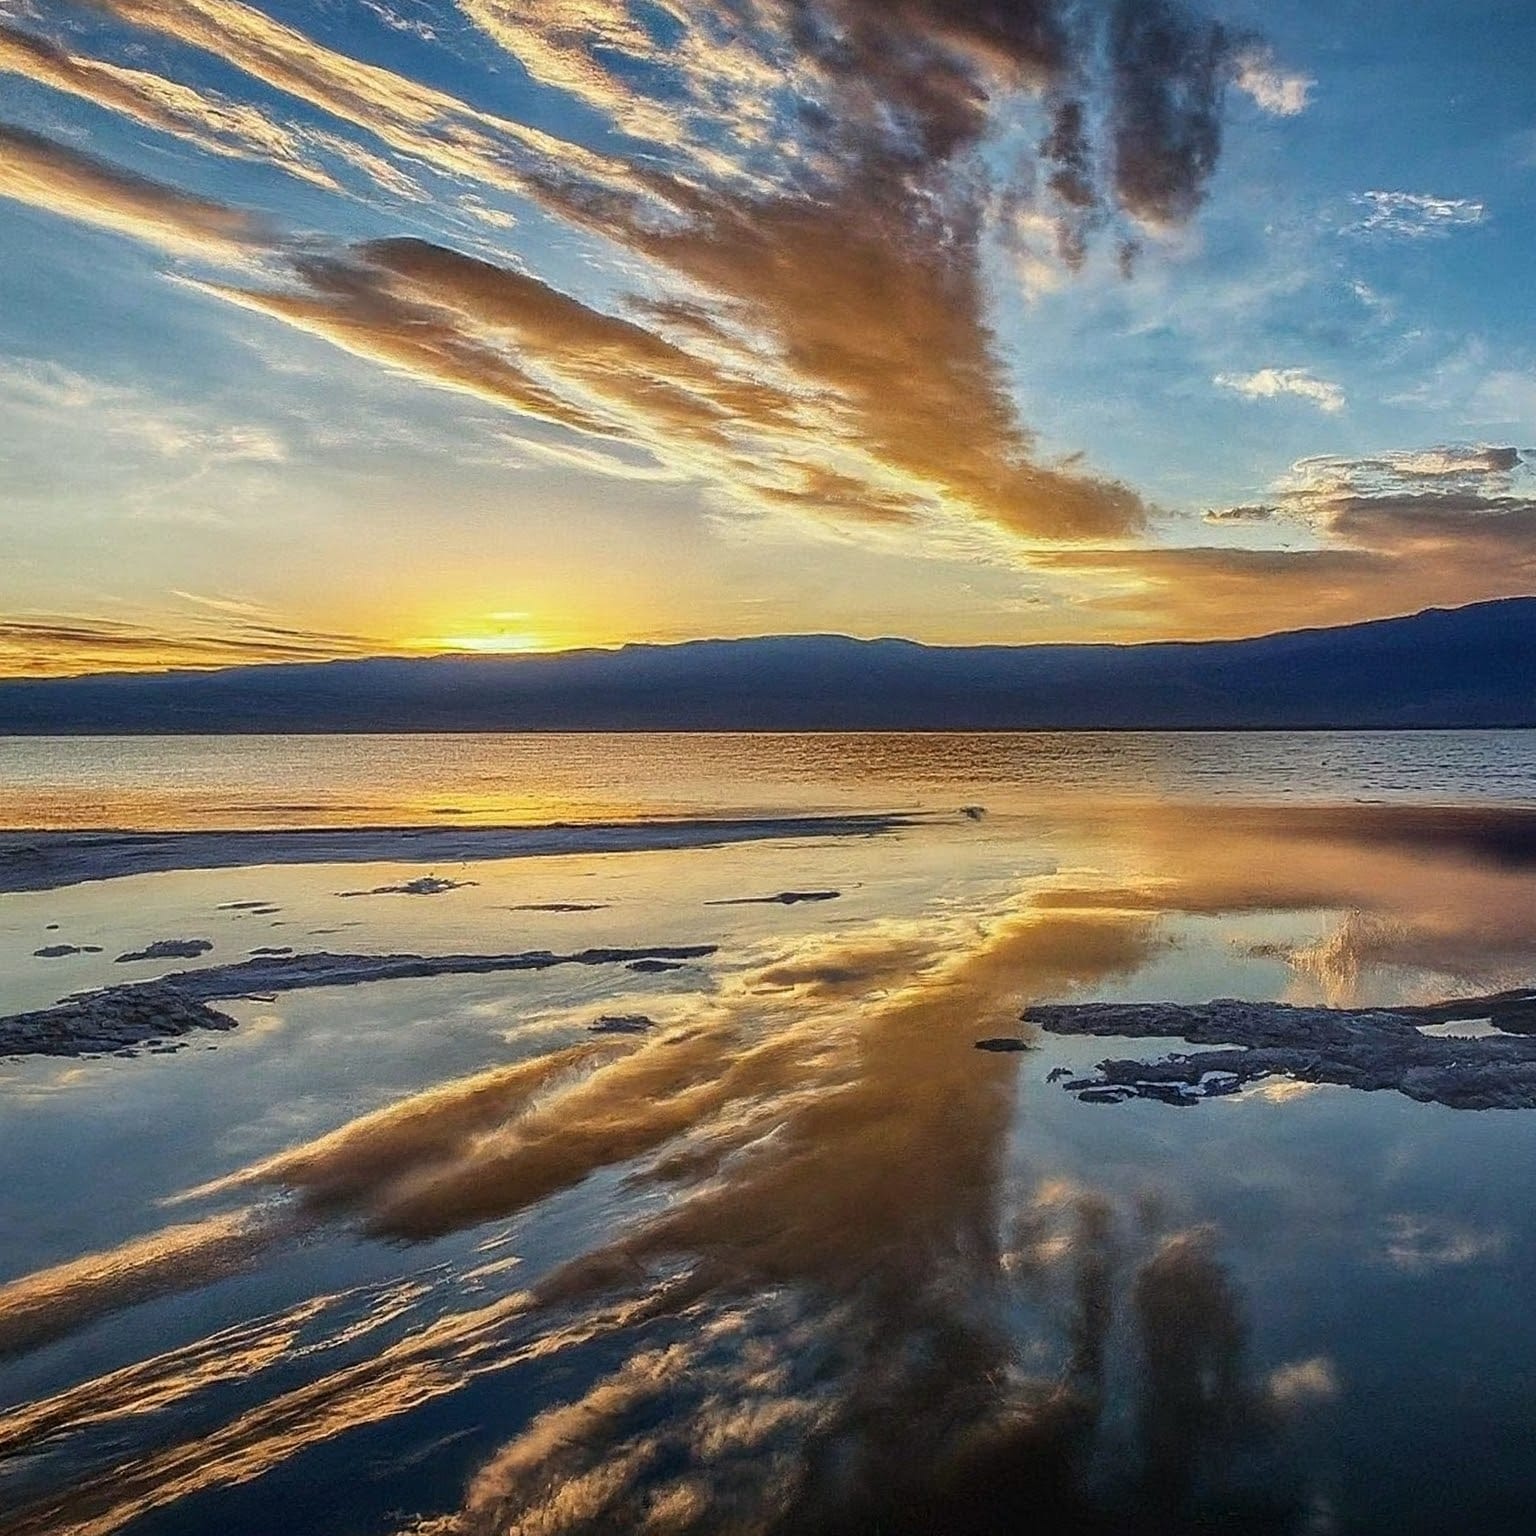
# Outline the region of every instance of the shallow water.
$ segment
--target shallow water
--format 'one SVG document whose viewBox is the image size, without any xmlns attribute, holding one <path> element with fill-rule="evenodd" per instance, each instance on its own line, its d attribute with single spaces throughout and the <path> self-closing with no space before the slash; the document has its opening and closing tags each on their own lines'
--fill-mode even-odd
<svg viewBox="0 0 1536 1536">
<path fill-rule="evenodd" d="M 477 862 L 436 872 L 463 883 L 435 895 L 340 895 L 419 877 L 415 864 L 187 870 L 0 897 L 0 987 L 9 1013 L 73 991 L 241 957 L 262 946 L 425 954 L 713 943 L 710 958 L 659 974 L 601 965 L 321 989 L 225 1004 L 241 1026 L 164 1055 L 0 1064 L 0 1529 L 22 1532 L 986 1531 L 1039 1530 L 1526 1531 L 1536 1489 L 1528 1416 L 1536 1363 L 1536 1114 L 1462 1111 L 1279 1079 L 1193 1107 L 1080 1104 L 1050 1074 L 1149 1046 L 1045 1036 L 1018 1055 L 976 1051 L 1039 999 L 1271 997 L 1350 1004 L 1470 994 L 1531 980 L 1536 743 L 1519 734 L 1410 737 L 604 738 L 461 742 L 471 794 L 426 739 L 149 744 L 0 743 L 17 824 L 80 824 L 89 781 L 99 824 L 196 825 L 215 802 L 239 825 L 347 817 L 258 807 L 339 797 L 379 820 L 412 820 L 449 801 L 477 816 L 651 814 L 920 806 L 929 819 L 880 836 Z M 151 940 L 195 935 L 214 947 L 193 961 L 118 963 Z M 819 903 L 741 903 L 788 891 L 839 891 Z M 614 1014 L 653 1021 L 634 1035 L 590 1031 Z M 100 945 L 100 954 L 36 958 L 48 942 Z"/>
</svg>

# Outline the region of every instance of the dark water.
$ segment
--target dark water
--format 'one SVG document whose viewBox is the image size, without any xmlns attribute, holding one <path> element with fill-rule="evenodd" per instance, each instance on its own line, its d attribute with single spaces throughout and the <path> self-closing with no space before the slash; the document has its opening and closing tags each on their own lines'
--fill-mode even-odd
<svg viewBox="0 0 1536 1536">
<path fill-rule="evenodd" d="M 615 964 L 321 989 L 230 1003 L 241 1027 L 165 1056 L 4 1064 L 0 1077 L 0 1528 L 15 1532 L 255 1533 L 1224 1531 L 1525 1532 L 1536 1501 L 1530 1415 L 1536 1371 L 1536 1114 L 1464 1111 L 1277 1078 L 1195 1107 L 1080 1104 L 1049 1076 L 1134 1047 L 1046 1036 L 1020 1055 L 976 1051 L 1037 999 L 1255 997 L 1354 1004 L 1467 994 L 1530 982 L 1536 935 L 1536 744 L 1520 734 L 1415 737 L 467 739 L 446 759 L 423 742 L 5 743 L 0 776 L 54 810 L 13 820 L 80 823 L 89 783 L 102 821 L 193 824 L 216 801 L 243 825 L 317 817 L 257 807 L 349 803 L 404 821 L 440 803 L 480 816 L 532 808 L 551 819 L 712 809 L 922 805 L 932 818 L 884 837 L 480 863 L 437 872 L 467 882 L 436 896 L 338 896 L 421 874 L 396 865 L 185 871 L 0 898 L 0 982 L 9 1010 L 179 966 L 113 959 L 159 937 L 206 936 L 213 965 L 262 947 L 434 953 L 713 943 L 706 961 L 649 975 Z M 823 903 L 737 905 L 743 897 L 837 890 Z M 102 946 L 102 954 L 36 959 L 53 940 Z M 653 1021 L 633 1035 L 590 1031 L 615 1014 Z"/>
</svg>

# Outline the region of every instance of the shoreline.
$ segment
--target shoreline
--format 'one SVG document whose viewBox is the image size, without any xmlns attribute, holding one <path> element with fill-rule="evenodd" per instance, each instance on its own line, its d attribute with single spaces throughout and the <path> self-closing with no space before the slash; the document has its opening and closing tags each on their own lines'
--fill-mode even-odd
<svg viewBox="0 0 1536 1536">
<path fill-rule="evenodd" d="M 914 825 L 919 818 L 908 812 L 741 818 L 646 819 L 623 822 L 461 827 L 391 826 L 204 831 L 0 831 L 0 894 L 45 891 L 94 881 L 177 871 L 226 869 L 268 865 L 394 863 L 454 864 L 507 858 L 677 850 L 790 838 L 875 836 Z"/>
</svg>

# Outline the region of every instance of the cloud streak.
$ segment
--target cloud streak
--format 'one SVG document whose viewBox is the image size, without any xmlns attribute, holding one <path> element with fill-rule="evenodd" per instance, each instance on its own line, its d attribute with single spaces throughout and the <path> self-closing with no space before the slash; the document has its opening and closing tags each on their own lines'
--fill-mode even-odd
<svg viewBox="0 0 1536 1536">
<path fill-rule="evenodd" d="M 243 256 L 269 245 L 274 237 L 272 229 L 258 217 L 210 199 L 195 196 L 141 176 L 26 129 L 0 124 L 0 196 L 150 243 L 176 254 L 226 258 Z"/>
<path fill-rule="evenodd" d="M 109 619 L 66 614 L 21 614 L 0 620 L 0 676 L 64 676 L 102 672 L 150 670 L 171 667 L 205 669 L 265 662 L 300 662 L 379 654 L 391 648 L 377 638 L 287 626 L 267 620 L 260 611 L 247 611 L 247 605 L 174 593 L 197 606 L 213 610 L 206 616 L 160 622 Z"/>
<path fill-rule="evenodd" d="M 1292 547 L 1183 546 L 1040 551 L 1034 563 L 1101 586 L 1097 595 L 1077 597 L 1086 609 L 1133 630 L 1154 621 L 1162 632 L 1194 638 L 1243 635 L 1282 628 L 1304 614 L 1308 624 L 1330 624 L 1536 592 L 1536 498 L 1526 486 L 1524 456 L 1515 448 L 1496 445 L 1441 445 L 1354 458 L 1325 456 L 1299 461 L 1268 502 L 1213 509 L 1205 515 L 1206 525 L 1240 532 L 1255 528 L 1287 531 Z"/>
<path fill-rule="evenodd" d="M 116 19 L 202 51 L 440 174 L 525 198 L 639 264 L 627 315 L 508 266 L 471 258 L 435 242 L 389 240 L 297 258 L 293 288 L 214 290 L 373 360 L 580 434 L 636 442 L 675 473 L 711 486 L 718 504 L 805 515 L 907 543 L 1085 540 L 1137 532 L 1148 510 L 1127 486 L 1041 460 L 1031 433 L 1018 419 L 989 323 L 985 251 L 993 208 L 1039 197 L 1066 266 L 1078 265 L 1095 229 L 1119 222 L 1122 242 L 1193 217 L 1219 157 L 1223 91 L 1239 73 L 1240 39 L 1173 0 L 1115 4 L 1101 14 L 1053 0 L 964 8 L 933 0 L 876 5 L 866 0 L 685 0 L 666 26 L 626 5 L 521 7 L 471 0 L 466 15 L 539 83 L 605 114 L 621 132 L 657 146 L 655 161 L 616 161 L 329 48 L 237 0 L 94 0 Z M 28 56 L 33 73 L 172 131 L 176 125 L 143 85 L 39 46 Z M 997 171 L 982 156 L 1017 110 L 1048 104 L 1053 126 L 1033 155 Z M 670 77 L 674 94 L 639 89 L 639 69 Z"/>
<path fill-rule="evenodd" d="M 75 54 L 57 43 L 0 22 L 0 72 L 13 74 L 118 113 L 155 130 L 191 141 L 204 151 L 274 164 L 305 180 L 335 190 L 337 181 L 307 157 L 302 136 L 251 104 L 231 101 L 148 71 Z"/>
</svg>

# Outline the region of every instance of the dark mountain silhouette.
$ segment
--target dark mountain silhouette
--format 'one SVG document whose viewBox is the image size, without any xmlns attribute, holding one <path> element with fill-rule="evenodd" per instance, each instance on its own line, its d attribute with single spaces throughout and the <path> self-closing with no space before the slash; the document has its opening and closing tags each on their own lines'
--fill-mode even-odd
<svg viewBox="0 0 1536 1536">
<path fill-rule="evenodd" d="M 1240 641 L 959 647 L 817 635 L 703 641 L 514 657 L 388 658 L 0 683 L 0 734 L 77 733 L 573 730 L 1070 729 L 1536 726 L 1536 598 L 1519 598 L 1329 629 L 1305 630 Z"/>
</svg>

